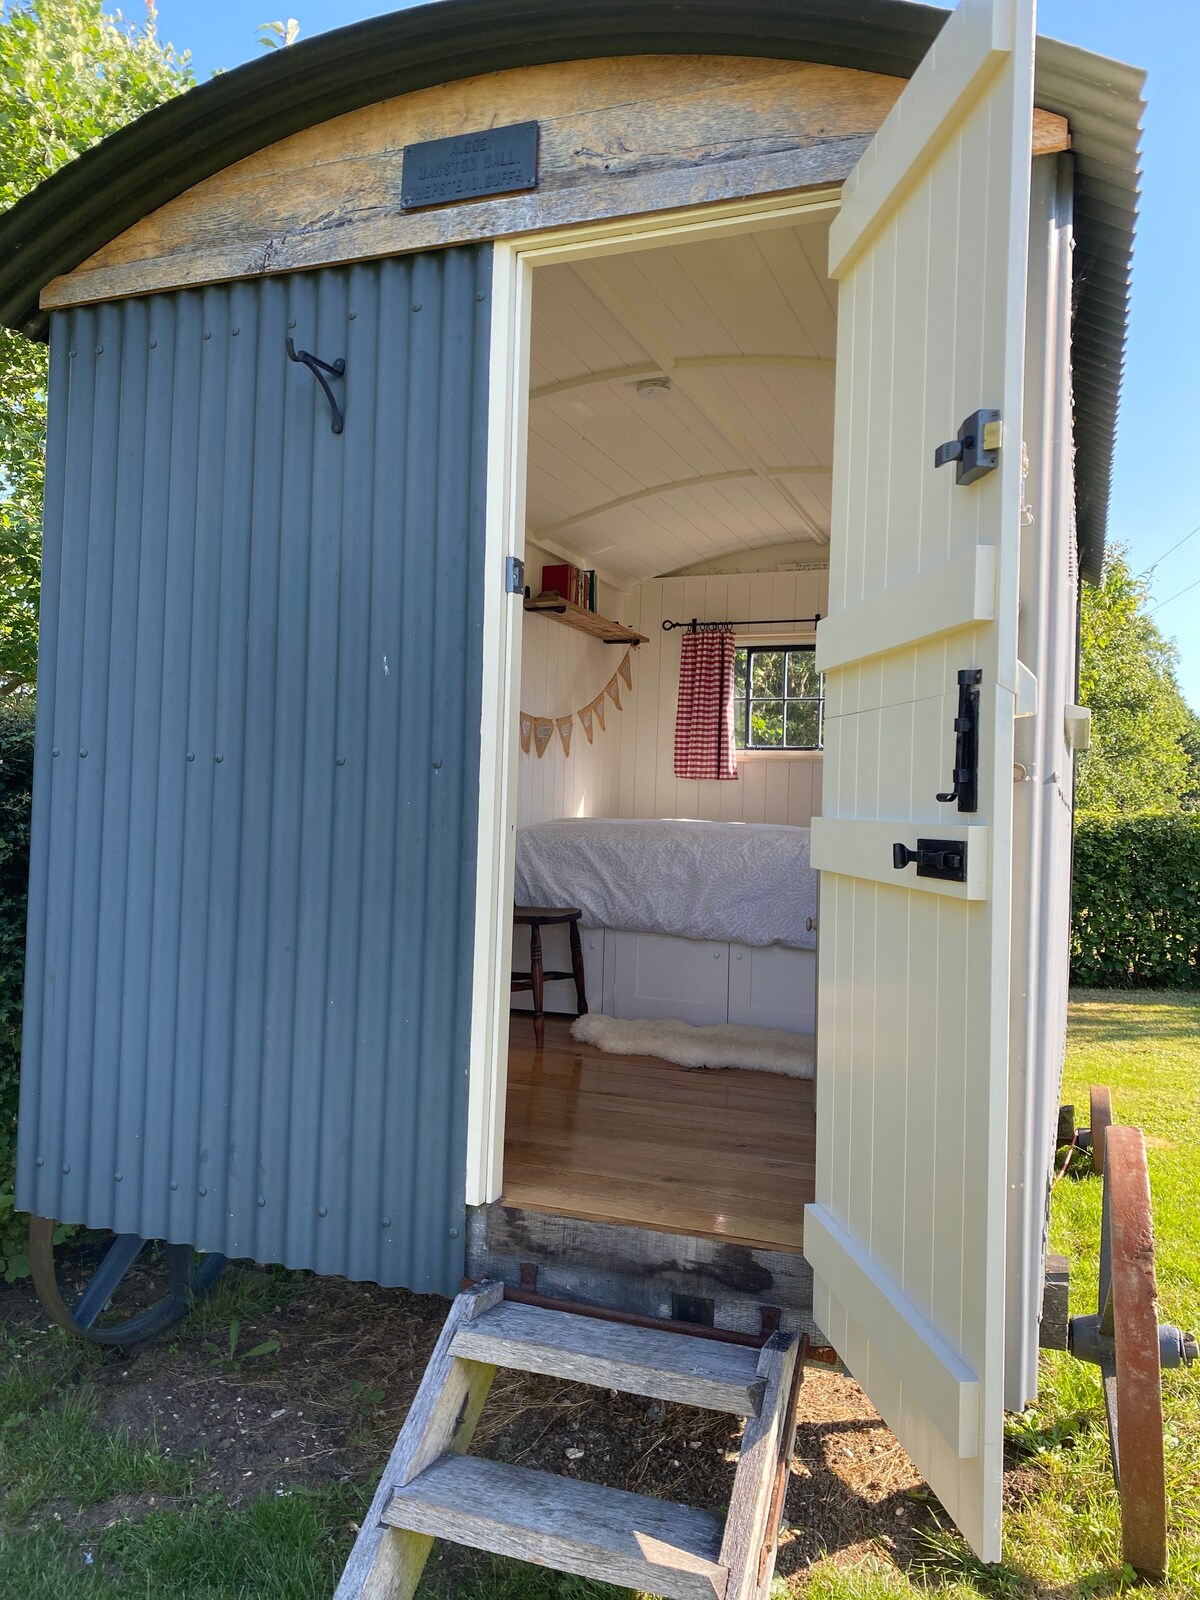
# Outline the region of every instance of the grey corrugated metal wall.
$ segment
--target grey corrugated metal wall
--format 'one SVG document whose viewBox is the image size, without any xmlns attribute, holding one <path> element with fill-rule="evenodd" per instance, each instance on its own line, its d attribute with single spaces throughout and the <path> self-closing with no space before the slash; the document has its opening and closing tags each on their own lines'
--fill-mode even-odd
<svg viewBox="0 0 1200 1600">
<path fill-rule="evenodd" d="M 453 1292 L 463 1272 L 465 1142 L 478 786 L 490 245 L 110 304 L 57 316 L 52 332 L 51 414 L 17 1204 L 40 1214 L 393 1285 Z M 327 361 L 345 356 L 345 432 L 339 437 L 313 374 L 285 357 L 285 335 Z"/>
</svg>

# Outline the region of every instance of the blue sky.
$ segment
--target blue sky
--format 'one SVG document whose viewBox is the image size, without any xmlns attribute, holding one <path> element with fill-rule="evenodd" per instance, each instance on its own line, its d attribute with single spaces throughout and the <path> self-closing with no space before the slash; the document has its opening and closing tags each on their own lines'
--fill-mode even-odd
<svg viewBox="0 0 1200 1600">
<path fill-rule="evenodd" d="M 1195 155 L 1196 62 L 1200 57 L 1200 2 L 1186 0 L 1040 0 L 1039 31 L 1148 69 L 1143 198 L 1136 251 L 1130 340 L 1117 445 L 1110 538 L 1128 544 L 1136 569 L 1154 567 L 1152 595 L 1158 624 L 1181 647 L 1180 681 L 1192 705 L 1200 709 L 1200 531 L 1168 555 L 1200 522 L 1200 406 L 1200 166 Z M 260 55 L 256 24 L 294 14 L 304 37 L 400 7 L 368 0 L 296 0 L 283 12 L 270 0 L 159 0 L 159 32 L 180 48 L 190 49 L 200 77 Z"/>
</svg>

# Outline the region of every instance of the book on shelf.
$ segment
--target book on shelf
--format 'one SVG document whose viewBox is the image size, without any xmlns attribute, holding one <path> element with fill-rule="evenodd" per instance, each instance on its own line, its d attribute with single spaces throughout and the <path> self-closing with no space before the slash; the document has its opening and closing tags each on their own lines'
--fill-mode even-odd
<svg viewBox="0 0 1200 1600">
<path fill-rule="evenodd" d="M 589 569 L 580 569 L 569 563 L 545 564 L 542 569 L 541 590 L 543 594 L 553 592 L 571 603 L 594 613 L 596 609 L 596 573 Z"/>
</svg>

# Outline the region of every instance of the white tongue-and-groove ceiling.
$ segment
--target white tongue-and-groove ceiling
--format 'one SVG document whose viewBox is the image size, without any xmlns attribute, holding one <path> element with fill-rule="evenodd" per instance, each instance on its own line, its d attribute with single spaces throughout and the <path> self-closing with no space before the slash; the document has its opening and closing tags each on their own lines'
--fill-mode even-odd
<svg viewBox="0 0 1200 1600">
<path fill-rule="evenodd" d="M 829 536 L 836 326 L 834 285 L 826 278 L 827 223 L 810 223 L 542 268 L 534 279 L 527 508 L 528 537 L 625 586 L 747 549 L 806 541 L 823 551 Z M 670 392 L 646 399 L 637 385 L 654 378 L 669 378 Z"/>
</svg>

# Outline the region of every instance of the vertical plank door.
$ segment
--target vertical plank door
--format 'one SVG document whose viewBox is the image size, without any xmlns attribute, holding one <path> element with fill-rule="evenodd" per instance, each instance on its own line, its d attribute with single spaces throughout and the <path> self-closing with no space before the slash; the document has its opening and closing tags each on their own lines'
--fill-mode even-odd
<svg viewBox="0 0 1200 1600">
<path fill-rule="evenodd" d="M 1010 886 L 1023 352 L 1032 118 L 1033 0 L 962 0 L 848 181 L 831 235 L 831 274 L 840 283 L 830 615 L 819 627 L 817 653 L 827 684 L 823 817 L 813 821 L 813 864 L 822 870 L 816 1200 L 805 1212 L 805 1251 L 816 1275 L 815 1316 L 979 1556 L 1000 1557 Z M 1003 431 L 994 471 L 960 484 L 955 463 L 935 467 L 935 450 L 980 408 L 1001 413 Z M 960 670 L 979 673 L 978 799 L 974 810 L 937 798 L 953 789 Z M 916 850 L 918 839 L 950 840 L 965 848 L 965 882 L 949 881 L 894 862 L 894 845 Z"/>
</svg>

